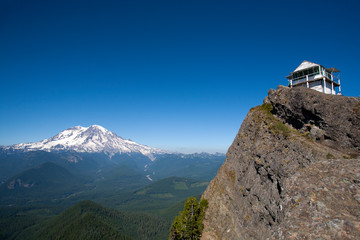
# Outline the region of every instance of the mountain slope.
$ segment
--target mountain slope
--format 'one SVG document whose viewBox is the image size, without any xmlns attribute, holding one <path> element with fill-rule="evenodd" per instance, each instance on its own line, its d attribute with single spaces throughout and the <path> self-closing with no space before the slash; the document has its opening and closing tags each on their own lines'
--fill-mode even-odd
<svg viewBox="0 0 360 240">
<path fill-rule="evenodd" d="M 56 231 L 50 228 L 44 231 L 37 239 L 60 239 L 77 240 L 84 239 L 82 240 L 95 239 L 110 239 L 129 240 L 133 239 L 119 232 L 114 228 L 104 222 L 97 216 L 91 213 L 86 213 L 73 220 L 65 226 L 61 226 L 62 228 L 60 232 L 60 230 Z"/>
<path fill-rule="evenodd" d="M 165 239 L 167 236 L 167 230 L 168 222 L 156 217 L 144 214 L 128 213 L 121 212 L 103 207 L 100 205 L 91 201 L 83 201 L 68 209 L 47 223 L 43 229 L 36 235 L 34 239 Z"/>
<path fill-rule="evenodd" d="M 124 191 L 118 191 L 114 188 L 110 191 L 101 191 L 99 195 L 95 190 L 93 196 L 91 191 L 81 199 L 90 199 L 100 203 L 102 205 L 118 209 L 123 211 L 140 212 L 145 212 L 153 214 L 158 214 L 161 212 L 166 212 L 168 208 L 172 207 L 179 202 L 191 196 L 200 196 L 206 188 L 209 182 L 176 177 L 171 177 L 153 182 L 136 190 Z"/>
<path fill-rule="evenodd" d="M 2 184 L 9 178 L 18 174 L 31 168 L 37 167 L 46 162 L 52 162 L 58 164 L 62 162 L 68 162 L 64 157 L 59 155 L 59 154 L 41 151 L 36 151 L 26 152 L 7 149 L 0 149 L 0 180 Z"/>
<path fill-rule="evenodd" d="M 31 203 L 33 204 L 39 201 L 54 201 L 59 198 L 62 199 L 76 191 L 85 190 L 84 179 L 74 175 L 64 168 L 55 164 L 50 162 L 46 162 L 38 167 L 27 170 L 11 178 L 0 186 L 0 205 L 13 204 L 22 204 Z"/>
<path fill-rule="evenodd" d="M 165 153 L 164 151 L 146 146 L 138 144 L 130 140 L 126 140 L 122 138 L 102 127 L 97 125 L 93 125 L 89 127 L 76 126 L 65 130 L 53 137 L 38 142 L 30 143 L 24 143 L 13 145 L 9 148 L 20 150 L 19 149 L 26 151 L 35 151 L 37 150 L 48 151 L 70 150 L 78 152 L 86 152 L 90 153 L 97 152 L 104 152 L 111 156 L 117 153 L 140 153 L 150 158 L 154 159 L 153 154 Z"/>
<path fill-rule="evenodd" d="M 146 156 L 140 153 L 132 153 L 114 154 L 111 158 L 103 152 L 96 152 L 92 153 L 69 151 L 53 151 L 49 152 L 41 151 L 32 151 L 12 150 L 8 149 L 6 150 L 0 151 L 0 183 L 4 183 L 9 178 L 22 172 L 32 168 L 35 168 L 46 162 L 52 162 L 67 169 L 67 170 L 76 175 L 87 175 L 93 178 L 103 177 L 106 169 L 112 168 L 116 168 L 123 166 L 134 169 L 140 172 L 145 176 L 144 171 L 144 166 L 151 164 L 152 161 Z"/>
<path fill-rule="evenodd" d="M 360 161 L 359 156 L 360 130 L 360 99 L 342 96 L 328 95 L 305 88 L 295 88 L 279 87 L 277 91 L 271 89 L 263 105 L 251 109 L 242 124 L 240 129 L 228 151 L 225 163 L 221 166 L 217 175 L 207 188 L 202 197 L 208 200 L 209 204 L 204 223 L 206 228 L 201 239 L 342 239 L 357 239 L 360 234 L 360 201 Z"/>
</svg>

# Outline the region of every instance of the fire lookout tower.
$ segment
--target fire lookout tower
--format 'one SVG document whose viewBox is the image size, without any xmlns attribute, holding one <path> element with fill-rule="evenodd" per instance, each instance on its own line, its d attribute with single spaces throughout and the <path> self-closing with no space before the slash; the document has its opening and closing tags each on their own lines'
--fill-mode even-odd
<svg viewBox="0 0 360 240">
<path fill-rule="evenodd" d="M 305 87 L 319 91 L 327 94 L 331 94 L 336 95 L 335 87 L 338 87 L 338 94 L 341 95 L 340 75 L 340 71 L 335 68 L 326 68 L 319 64 L 314 63 L 307 61 L 303 61 L 290 75 L 286 77 L 289 81 L 289 87 Z"/>
</svg>

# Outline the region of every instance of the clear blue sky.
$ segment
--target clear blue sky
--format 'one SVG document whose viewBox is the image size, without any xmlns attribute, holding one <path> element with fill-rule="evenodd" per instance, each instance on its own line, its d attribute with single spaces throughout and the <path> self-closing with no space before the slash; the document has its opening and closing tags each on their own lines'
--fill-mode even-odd
<svg viewBox="0 0 360 240">
<path fill-rule="evenodd" d="M 189 152 L 201 151 L 226 153 L 250 107 L 261 104 L 268 90 L 287 83 L 285 77 L 304 60 L 310 61 L 341 70 L 342 88 L 344 96 L 360 96 L 359 70 L 360 66 L 360 1 L 225 1 L 168 0 L 164 1 L 133 0 L 111 1 L 72 1 L 0 0 L 0 145 L 37 141 L 50 137 L 67 128 L 78 125 L 85 126 L 97 124 L 139 143 L 172 151 Z"/>
</svg>

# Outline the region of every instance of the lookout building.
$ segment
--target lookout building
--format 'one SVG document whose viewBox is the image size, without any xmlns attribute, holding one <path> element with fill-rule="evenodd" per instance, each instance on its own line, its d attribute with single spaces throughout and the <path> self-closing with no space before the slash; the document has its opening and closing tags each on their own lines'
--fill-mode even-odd
<svg viewBox="0 0 360 240">
<path fill-rule="evenodd" d="M 289 80 L 289 87 L 305 87 L 319 91 L 328 94 L 336 94 L 335 87 L 339 87 L 338 90 L 338 94 L 341 95 L 341 88 L 339 74 L 340 76 L 340 71 L 335 68 L 326 68 L 319 64 L 314 63 L 304 60 L 289 76 L 285 77 Z M 335 77 L 334 73 L 338 73 Z"/>
</svg>

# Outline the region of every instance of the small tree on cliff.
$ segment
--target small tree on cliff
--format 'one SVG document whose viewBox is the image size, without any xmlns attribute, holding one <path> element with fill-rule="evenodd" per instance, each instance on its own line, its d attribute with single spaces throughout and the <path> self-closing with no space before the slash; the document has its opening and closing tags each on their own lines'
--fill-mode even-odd
<svg viewBox="0 0 360 240">
<path fill-rule="evenodd" d="M 183 240 L 187 239 L 196 240 L 200 239 L 203 228 L 203 223 L 202 223 L 205 213 L 205 211 L 208 206 L 208 200 L 202 199 L 199 204 L 195 197 L 189 197 L 185 204 L 184 209 L 175 219 L 170 229 L 170 233 L 169 238 L 171 240 Z"/>
</svg>

